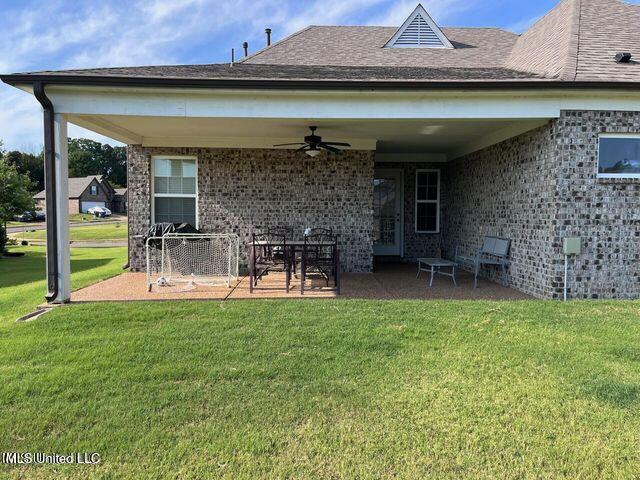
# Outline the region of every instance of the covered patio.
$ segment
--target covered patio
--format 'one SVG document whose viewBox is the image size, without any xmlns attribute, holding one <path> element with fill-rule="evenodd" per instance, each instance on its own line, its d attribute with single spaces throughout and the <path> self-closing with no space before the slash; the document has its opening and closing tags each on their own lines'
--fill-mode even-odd
<svg viewBox="0 0 640 480">
<path fill-rule="evenodd" d="M 489 278 L 536 297 L 550 297 L 553 265 L 539 262 L 553 253 L 543 203 L 532 195 L 539 184 L 549 184 L 548 173 L 538 167 L 545 126 L 572 102 L 571 96 L 538 98 L 530 91 L 394 90 L 393 85 L 367 91 L 344 89 L 341 83 L 286 89 L 218 86 L 210 81 L 194 87 L 180 87 L 167 81 L 165 86 L 66 84 L 64 78 L 46 87 L 37 83 L 34 91 L 45 107 L 46 156 L 52 197 L 47 200 L 49 301 L 56 303 L 78 300 L 154 299 L 133 286 L 137 273 L 145 270 L 144 238 L 150 226 L 158 221 L 155 159 L 192 159 L 195 189 L 190 216 L 201 232 L 239 235 L 242 267 L 247 264 L 246 249 L 253 233 L 273 227 L 291 226 L 297 234 L 309 227 L 331 227 L 340 237 L 340 257 L 344 274 L 343 296 L 352 298 L 512 298 L 515 291 L 499 287 L 467 293 L 463 274 L 458 289 L 441 280 L 428 292 L 422 281 L 414 282 L 414 266 L 374 269 L 374 258 L 410 264 L 420 257 L 452 257 L 459 246 L 469 252 L 480 246 L 485 235 L 499 235 L 513 240 L 508 276 L 483 271 Z M 57 200 L 67 192 L 67 121 L 128 144 L 129 264 L 133 272 L 71 296 L 69 279 L 68 226 L 56 220 L 67 216 L 66 204 Z M 313 124 L 326 140 L 350 143 L 341 155 L 325 153 L 312 159 L 292 148 L 273 148 L 276 144 L 299 142 Z M 231 292 L 182 292 L 174 298 L 243 298 L 246 282 L 241 281 Z M 254 297 L 287 295 L 268 289 L 254 292 Z M 312 289 L 307 295 L 325 296 L 334 294 Z M 294 285 L 291 295 L 299 295 Z"/>
<path fill-rule="evenodd" d="M 481 280 L 479 288 L 473 289 L 473 277 L 470 273 L 461 271 L 457 279 L 458 286 L 454 287 L 449 278 L 441 277 L 436 279 L 432 287 L 428 287 L 428 274 L 416 279 L 416 270 L 412 264 L 386 263 L 375 264 L 372 274 L 347 273 L 342 278 L 342 287 L 339 296 L 332 287 L 327 288 L 323 279 L 316 276 L 307 280 L 304 295 L 301 296 L 299 276 L 292 279 L 290 293 L 284 291 L 284 273 L 269 273 L 250 294 L 248 275 L 241 276 L 230 288 L 223 286 L 210 287 L 198 286 L 191 288 L 184 285 L 175 287 L 154 287 L 150 293 L 146 287 L 145 274 L 132 272 L 126 273 L 73 292 L 71 298 L 72 303 L 84 302 L 125 301 L 211 300 L 216 301 L 247 299 L 293 299 L 297 298 L 320 299 L 338 298 L 349 299 L 392 300 L 396 299 L 417 300 L 486 300 L 491 301 L 514 300 L 524 300 L 533 298 L 521 292 L 487 280 Z"/>
</svg>

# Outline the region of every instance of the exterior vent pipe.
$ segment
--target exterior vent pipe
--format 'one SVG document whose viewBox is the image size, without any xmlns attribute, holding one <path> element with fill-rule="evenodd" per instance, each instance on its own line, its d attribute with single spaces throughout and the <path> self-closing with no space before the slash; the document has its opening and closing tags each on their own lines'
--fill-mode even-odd
<svg viewBox="0 0 640 480">
<path fill-rule="evenodd" d="M 271 32 L 272 32 L 271 28 L 267 28 L 265 29 L 266 37 L 266 45 L 268 48 L 271 44 Z"/>
<path fill-rule="evenodd" d="M 244 55 L 245 57 L 248 56 L 248 42 L 243 42 L 242 46 L 243 46 L 244 51 Z"/>
<path fill-rule="evenodd" d="M 234 65 L 235 59 L 235 55 L 234 48 L 231 48 L 231 59 L 230 66 L 233 67 Z"/>
</svg>

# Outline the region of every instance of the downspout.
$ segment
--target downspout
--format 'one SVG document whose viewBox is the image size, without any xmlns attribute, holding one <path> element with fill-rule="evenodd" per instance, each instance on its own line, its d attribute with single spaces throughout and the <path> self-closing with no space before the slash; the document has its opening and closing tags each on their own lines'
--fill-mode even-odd
<svg viewBox="0 0 640 480">
<path fill-rule="evenodd" d="M 54 108 L 52 103 L 45 93 L 45 85 L 41 82 L 35 82 L 33 86 L 34 95 L 43 108 L 44 131 L 44 159 L 45 181 L 46 217 L 47 281 L 47 293 L 45 297 L 48 302 L 53 302 L 57 297 L 59 292 L 58 249 L 57 227 L 58 221 L 56 203 L 56 182 L 54 124 Z"/>
</svg>

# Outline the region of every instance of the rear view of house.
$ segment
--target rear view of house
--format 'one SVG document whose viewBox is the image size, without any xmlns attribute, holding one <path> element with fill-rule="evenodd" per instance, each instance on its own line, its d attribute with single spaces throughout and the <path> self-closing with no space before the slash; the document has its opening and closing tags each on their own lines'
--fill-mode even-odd
<svg viewBox="0 0 640 480">
<path fill-rule="evenodd" d="M 248 242 L 252 233 L 285 223 L 300 231 L 311 226 L 330 227 L 340 234 L 342 269 L 351 272 L 370 272 L 376 259 L 407 261 L 439 254 L 452 258 L 457 247 L 472 250 L 489 234 L 512 240 L 506 278 L 498 268 L 485 273 L 539 299 L 562 297 L 564 269 L 563 241 L 578 236 L 582 252 L 572 259 L 569 295 L 574 298 L 640 298 L 640 62 L 640 7 L 617 0 L 564 0 L 522 35 L 495 28 L 441 28 L 420 4 L 399 27 L 345 26 L 311 26 L 232 64 L 139 67 L 27 73 L 1 76 L 3 81 L 33 93 L 44 107 L 47 181 L 56 188 L 47 198 L 47 208 L 66 214 L 66 124 L 71 122 L 128 144 L 130 264 L 133 269 L 145 268 L 142 236 L 155 221 L 188 222 L 205 232 L 230 232 Z M 68 260 L 64 225 L 51 224 L 48 232 L 59 240 L 48 244 L 50 300 L 69 300 Z M 312 134 L 337 145 L 325 150 L 304 139 Z"/>
</svg>

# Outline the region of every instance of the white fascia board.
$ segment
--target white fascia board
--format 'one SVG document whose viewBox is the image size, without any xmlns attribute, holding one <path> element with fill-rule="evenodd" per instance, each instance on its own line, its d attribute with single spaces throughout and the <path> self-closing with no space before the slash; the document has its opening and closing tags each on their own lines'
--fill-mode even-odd
<svg viewBox="0 0 640 480">
<path fill-rule="evenodd" d="M 295 118 L 328 119 L 512 119 L 558 118 L 561 110 L 607 110 L 640 111 L 640 92 L 588 91 L 545 91 L 541 90 L 492 92 L 472 91 L 385 92 L 379 91 L 272 91 L 142 89 L 50 86 L 47 91 L 58 113 L 80 115 L 130 115 L 167 117 L 236 118 Z"/>
<path fill-rule="evenodd" d="M 521 94 L 503 93 L 499 95 L 475 92 L 403 92 L 347 91 L 330 92 L 310 91 L 230 91 L 226 90 L 190 91 L 139 89 L 135 91 L 109 89 L 105 91 L 93 88 L 65 88 L 56 86 L 48 89 L 48 94 L 58 112 L 77 115 L 123 115 L 216 118 L 304 118 L 327 119 L 433 119 L 551 118 L 559 115 L 557 100 L 533 98 Z"/>
</svg>

